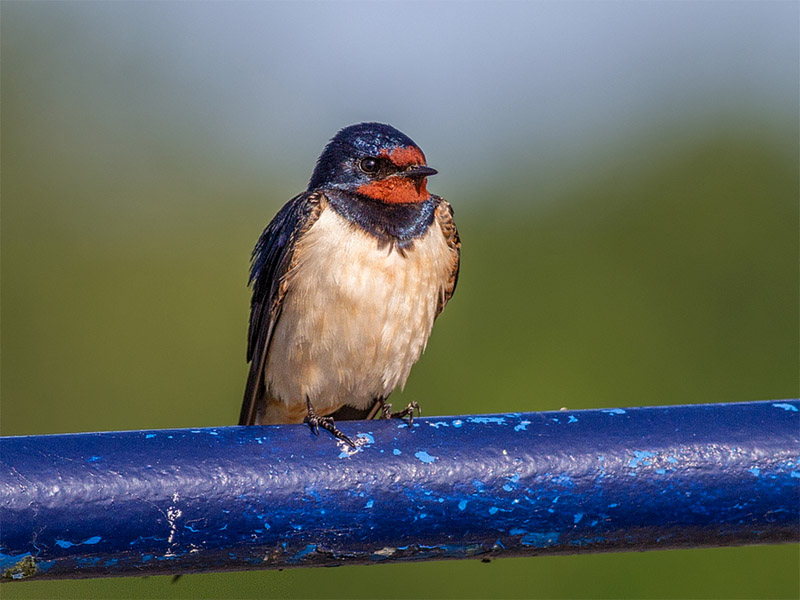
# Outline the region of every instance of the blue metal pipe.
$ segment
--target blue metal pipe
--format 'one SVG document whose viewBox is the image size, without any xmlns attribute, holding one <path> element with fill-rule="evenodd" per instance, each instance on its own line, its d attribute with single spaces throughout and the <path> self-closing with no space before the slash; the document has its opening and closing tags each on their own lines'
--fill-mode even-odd
<svg viewBox="0 0 800 600">
<path fill-rule="evenodd" d="M 491 557 L 800 542 L 800 402 L 790 401 L 426 418 L 415 420 L 412 428 L 395 420 L 340 422 L 339 427 L 359 444 L 356 451 L 326 435 L 314 436 L 306 426 L 237 427 L 99 433 L 1 438 L 0 443 L 0 545 L 3 579 L 101 577 L 477 557 Z"/>
</svg>

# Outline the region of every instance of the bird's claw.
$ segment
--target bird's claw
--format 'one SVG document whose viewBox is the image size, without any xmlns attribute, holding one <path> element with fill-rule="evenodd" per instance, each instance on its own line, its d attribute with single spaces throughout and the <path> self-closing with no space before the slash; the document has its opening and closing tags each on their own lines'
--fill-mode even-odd
<svg viewBox="0 0 800 600">
<path fill-rule="evenodd" d="M 421 416 L 421 410 L 419 405 L 416 401 L 412 401 L 403 409 L 396 412 L 392 412 L 392 405 L 389 403 L 384 403 L 381 410 L 382 412 L 382 418 L 398 418 L 403 419 L 407 416 L 409 426 L 413 425 L 414 412 L 416 409 L 417 416 Z"/>
<path fill-rule="evenodd" d="M 308 399 L 307 404 L 308 413 L 304 419 L 304 423 L 308 424 L 313 433 L 319 436 L 319 429 L 321 428 L 329 432 L 335 437 L 350 445 L 351 447 L 356 448 L 356 444 L 345 434 L 335 427 L 333 418 L 329 417 L 321 417 L 318 415 Z"/>
<path fill-rule="evenodd" d="M 319 435 L 319 427 L 321 418 L 314 414 L 309 413 L 304 419 L 304 423 L 309 425 L 309 427 L 315 435 Z"/>
</svg>

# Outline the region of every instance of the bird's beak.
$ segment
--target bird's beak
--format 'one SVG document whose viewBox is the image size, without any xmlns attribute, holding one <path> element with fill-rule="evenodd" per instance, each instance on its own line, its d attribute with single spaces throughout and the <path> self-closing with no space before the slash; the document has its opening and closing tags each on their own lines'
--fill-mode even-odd
<svg viewBox="0 0 800 600">
<path fill-rule="evenodd" d="M 423 165 L 413 166 L 404 171 L 398 174 L 404 177 L 416 178 L 420 178 L 434 175 L 438 173 L 436 169 Z"/>
</svg>

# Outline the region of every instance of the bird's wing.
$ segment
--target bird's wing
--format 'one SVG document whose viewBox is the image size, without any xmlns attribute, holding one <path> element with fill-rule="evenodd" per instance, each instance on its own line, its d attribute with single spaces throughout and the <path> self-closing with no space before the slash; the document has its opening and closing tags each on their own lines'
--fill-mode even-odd
<svg viewBox="0 0 800 600">
<path fill-rule="evenodd" d="M 436 318 L 440 314 L 454 293 L 457 285 L 460 266 L 460 254 L 461 244 L 458 232 L 453 217 L 454 213 L 450 204 L 442 198 L 437 197 L 439 200 L 439 204 L 436 210 L 435 219 L 442 231 L 448 245 L 453 252 L 453 263 L 450 277 L 441 291 L 436 313 Z"/>
<path fill-rule="evenodd" d="M 326 203 L 324 195 L 320 192 L 304 192 L 291 200 L 280 210 L 261 235 L 253 251 L 249 283 L 253 289 L 248 337 L 247 360 L 251 363 L 239 420 L 240 425 L 254 425 L 259 403 L 263 400 L 265 392 L 264 369 L 274 329 L 280 314 L 282 301 L 287 291 L 286 273 L 291 269 L 296 241 L 316 222 Z"/>
</svg>

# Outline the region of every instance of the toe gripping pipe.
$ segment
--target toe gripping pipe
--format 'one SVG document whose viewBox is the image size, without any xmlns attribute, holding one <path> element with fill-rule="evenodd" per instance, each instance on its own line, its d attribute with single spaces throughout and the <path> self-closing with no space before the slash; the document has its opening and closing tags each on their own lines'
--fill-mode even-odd
<svg viewBox="0 0 800 600">
<path fill-rule="evenodd" d="M 405 561 L 782 543 L 800 540 L 800 401 L 789 401 L 506 414 L 415 419 L 413 428 L 396 420 L 340 422 L 339 427 L 359 445 L 356 449 L 299 425 L 114 432 L 1 438 L 0 443 L 0 568 L 4 580 L 124 576 Z"/>
</svg>

